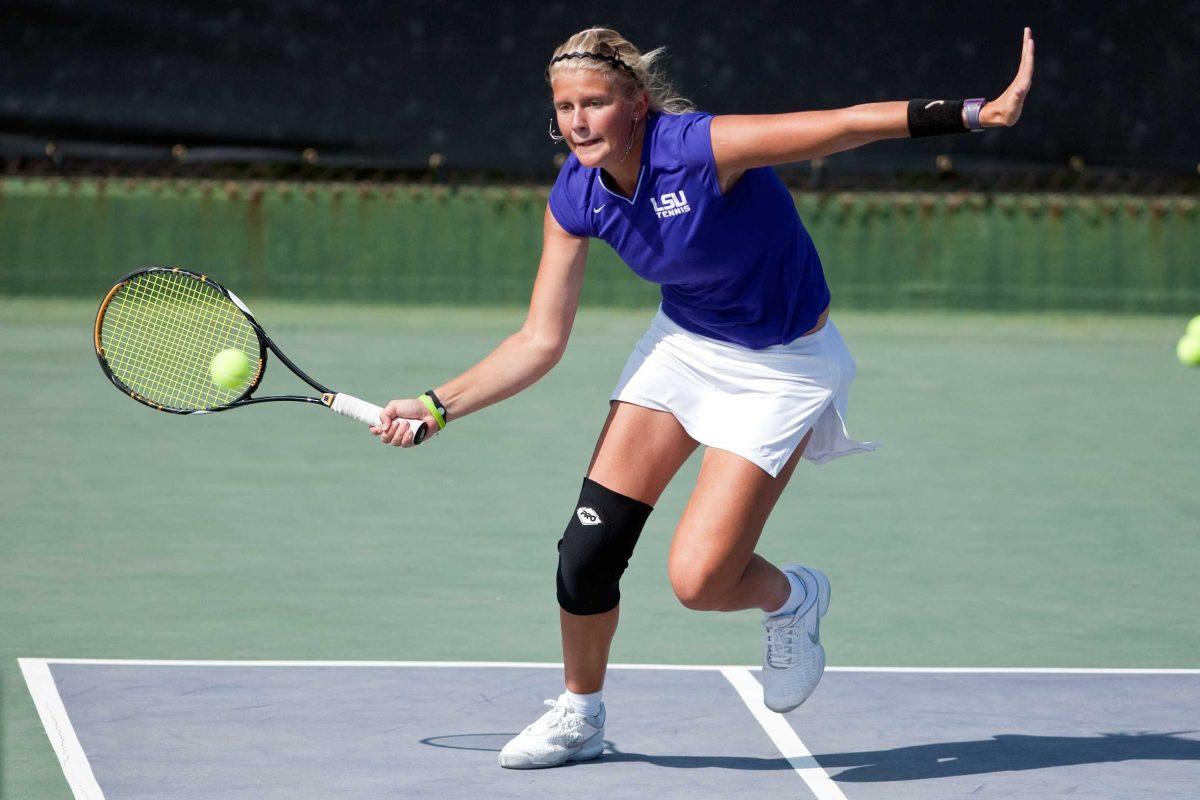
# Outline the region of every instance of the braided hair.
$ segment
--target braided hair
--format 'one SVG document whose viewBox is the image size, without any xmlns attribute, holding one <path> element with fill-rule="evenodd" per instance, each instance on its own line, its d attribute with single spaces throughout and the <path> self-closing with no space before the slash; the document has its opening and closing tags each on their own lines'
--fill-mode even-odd
<svg viewBox="0 0 1200 800">
<path fill-rule="evenodd" d="M 645 90 L 649 97 L 651 110 L 674 114 L 686 113 L 694 109 L 694 104 L 680 95 L 657 66 L 665 53 L 665 48 L 658 48 L 644 54 L 614 30 L 606 28 L 591 28 L 572 35 L 556 49 L 546 69 L 547 80 L 551 81 L 558 70 L 569 68 L 594 70 L 606 73 L 614 83 L 629 97 L 639 90 Z"/>
</svg>

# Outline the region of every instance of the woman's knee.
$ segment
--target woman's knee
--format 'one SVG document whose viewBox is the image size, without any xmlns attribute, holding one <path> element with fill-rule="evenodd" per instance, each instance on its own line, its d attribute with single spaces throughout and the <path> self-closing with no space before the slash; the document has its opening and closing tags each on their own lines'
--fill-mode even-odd
<svg viewBox="0 0 1200 800">
<path fill-rule="evenodd" d="M 736 581 L 732 582 L 718 564 L 692 560 L 684 563 L 682 559 L 672 559 L 668 565 L 668 572 L 672 587 L 678 600 L 686 607 L 693 610 L 720 610 L 725 607 Z"/>
</svg>

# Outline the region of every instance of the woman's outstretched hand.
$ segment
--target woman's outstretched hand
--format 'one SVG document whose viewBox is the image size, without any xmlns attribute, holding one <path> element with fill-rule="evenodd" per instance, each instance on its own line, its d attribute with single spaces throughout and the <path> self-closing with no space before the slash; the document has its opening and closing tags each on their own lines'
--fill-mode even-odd
<svg viewBox="0 0 1200 800">
<path fill-rule="evenodd" d="M 436 421 L 420 399 L 394 399 L 382 410 L 380 423 L 372 425 L 369 429 L 372 434 L 378 436 L 382 443 L 400 447 L 410 447 L 414 446 L 412 433 L 405 419 L 422 420 L 426 423 L 425 441 L 435 435 L 439 429 Z"/>
<path fill-rule="evenodd" d="M 984 127 L 1010 127 L 1016 124 L 1020 116 L 1031 86 L 1034 64 L 1034 44 L 1031 28 L 1024 28 L 1021 60 L 1016 76 L 1009 86 L 1000 96 L 984 105 L 980 112 L 980 124 Z"/>
</svg>

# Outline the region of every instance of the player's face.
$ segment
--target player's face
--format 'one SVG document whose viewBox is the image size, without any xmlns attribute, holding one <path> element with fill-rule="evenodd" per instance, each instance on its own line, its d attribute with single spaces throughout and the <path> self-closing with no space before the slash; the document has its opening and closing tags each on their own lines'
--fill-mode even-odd
<svg viewBox="0 0 1200 800">
<path fill-rule="evenodd" d="M 570 148 L 585 167 L 599 167 L 610 160 L 615 161 L 620 159 L 629 143 L 633 128 L 634 104 L 622 96 L 604 75 L 595 71 L 583 69 L 565 69 L 557 72 L 552 82 L 554 106 L 557 123 Z"/>
</svg>

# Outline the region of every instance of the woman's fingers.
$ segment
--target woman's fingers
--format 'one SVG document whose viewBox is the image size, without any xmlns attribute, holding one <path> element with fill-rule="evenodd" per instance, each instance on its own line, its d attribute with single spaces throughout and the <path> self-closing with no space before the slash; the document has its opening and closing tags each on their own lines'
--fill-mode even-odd
<svg viewBox="0 0 1200 800">
<path fill-rule="evenodd" d="M 390 428 L 381 435 L 380 439 L 383 444 L 390 444 L 396 446 L 403 446 L 404 437 L 409 431 L 409 426 L 406 420 L 397 420 Z M 411 435 L 409 435 L 409 442 L 411 443 Z"/>
<path fill-rule="evenodd" d="M 1031 28 L 1025 27 L 1023 35 L 1022 54 L 1017 74 L 1006 90 L 992 102 L 986 104 L 981 113 L 981 122 L 987 127 L 1012 126 L 1018 121 L 1031 86 L 1034 63 L 1034 44 Z"/>
<path fill-rule="evenodd" d="M 385 414 L 381 414 L 381 420 L 373 425 L 369 426 L 370 433 L 377 436 L 382 434 L 390 428 L 390 419 L 385 416 Z"/>
<path fill-rule="evenodd" d="M 407 420 L 422 420 L 426 426 L 425 440 L 437 434 L 437 423 L 418 399 L 391 400 L 381 412 L 380 422 L 369 427 L 371 433 L 378 436 L 382 444 L 400 447 L 414 447 L 415 432 Z"/>
<path fill-rule="evenodd" d="M 1021 61 L 1013 85 L 1019 98 L 1023 99 L 1031 86 L 1034 64 L 1034 42 L 1032 35 L 1031 28 L 1025 27 L 1024 34 Z"/>
<path fill-rule="evenodd" d="M 405 448 L 415 446 L 415 431 L 407 420 L 397 420 L 392 426 L 390 430 L 380 436 L 382 443 Z M 430 439 L 437 434 L 436 422 L 429 420 L 425 420 L 426 426 L 426 433 L 424 440 Z"/>
</svg>

